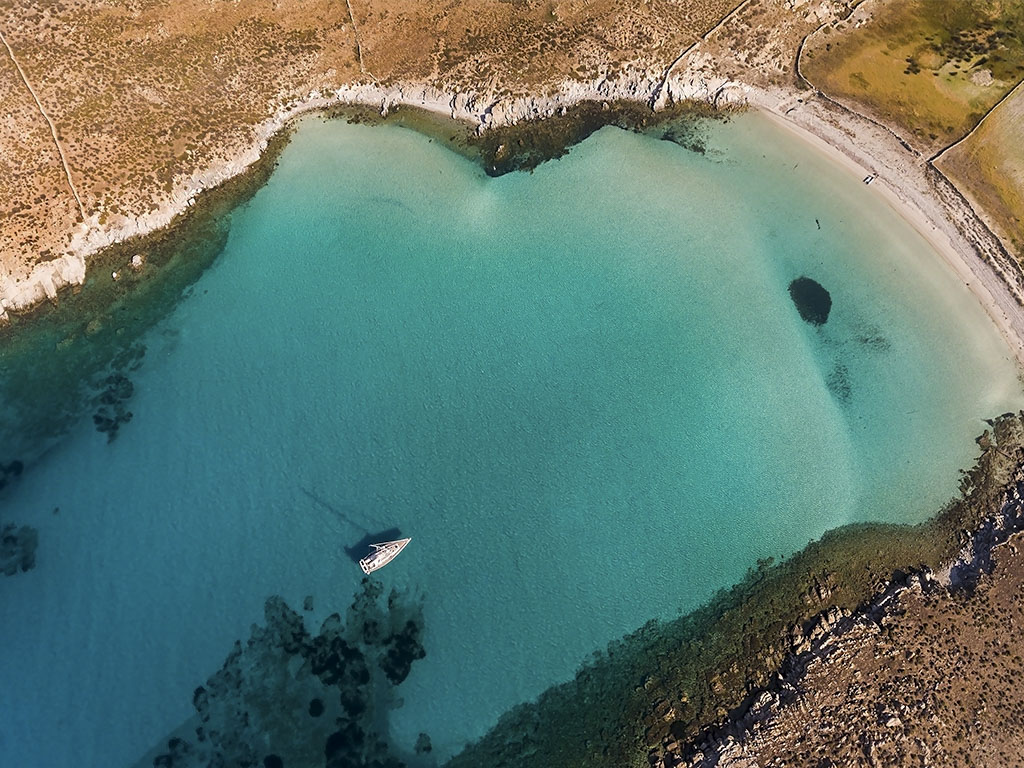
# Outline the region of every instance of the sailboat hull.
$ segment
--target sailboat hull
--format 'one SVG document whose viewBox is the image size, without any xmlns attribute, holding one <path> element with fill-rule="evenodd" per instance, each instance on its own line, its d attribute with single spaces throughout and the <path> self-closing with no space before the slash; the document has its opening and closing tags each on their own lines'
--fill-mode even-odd
<svg viewBox="0 0 1024 768">
<path fill-rule="evenodd" d="M 366 557 L 359 560 L 359 564 L 364 573 L 368 575 L 391 562 L 405 547 L 411 541 L 411 537 L 400 540 L 371 544 L 373 551 Z"/>
</svg>

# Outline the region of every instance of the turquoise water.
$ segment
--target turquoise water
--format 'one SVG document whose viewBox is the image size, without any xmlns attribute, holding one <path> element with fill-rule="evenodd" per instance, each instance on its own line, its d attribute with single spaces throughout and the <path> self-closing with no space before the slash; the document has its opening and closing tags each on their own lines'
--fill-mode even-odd
<svg viewBox="0 0 1024 768">
<path fill-rule="evenodd" d="M 267 187 L 233 216 L 227 249 L 176 311 L 146 337 L 146 361 L 133 377 L 132 420 L 109 445 L 88 418 L 2 497 L 4 518 L 39 528 L 38 568 L 1 581 L 0 749 L 11 765 L 126 766 L 191 714 L 192 693 L 261 616 L 264 598 L 280 593 L 296 608 L 312 593 L 316 619 L 347 606 L 362 574 L 342 550 L 370 531 L 396 526 L 414 542 L 378 576 L 385 584 L 409 587 L 425 601 L 426 654 L 400 689 L 405 704 L 391 715 L 392 737 L 409 748 L 423 730 L 443 757 L 485 732 L 504 710 L 565 679 L 594 651 L 646 621 L 695 608 L 762 558 L 790 553 L 829 529 L 856 520 L 919 521 L 952 496 L 985 418 L 1022 404 L 1016 371 L 994 328 L 963 285 L 869 187 L 753 114 L 709 129 L 709 155 L 609 128 L 533 173 L 488 179 L 478 167 L 407 129 L 305 121 Z M 802 274 L 831 291 L 832 315 L 820 329 L 801 321 L 786 288 Z"/>
</svg>

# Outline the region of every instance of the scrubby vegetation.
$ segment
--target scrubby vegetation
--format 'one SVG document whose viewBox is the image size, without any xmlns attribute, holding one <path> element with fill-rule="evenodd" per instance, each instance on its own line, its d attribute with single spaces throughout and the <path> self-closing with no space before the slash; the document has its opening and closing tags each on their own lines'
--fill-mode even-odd
<svg viewBox="0 0 1024 768">
<path fill-rule="evenodd" d="M 1024 78 L 1024 4 L 986 0 L 885 0 L 866 4 L 844 22 L 824 29 L 808 41 L 801 63 L 803 74 L 816 86 L 837 99 L 858 106 L 893 126 L 909 142 L 929 152 L 947 145 L 965 135 L 999 99 Z"/>
</svg>

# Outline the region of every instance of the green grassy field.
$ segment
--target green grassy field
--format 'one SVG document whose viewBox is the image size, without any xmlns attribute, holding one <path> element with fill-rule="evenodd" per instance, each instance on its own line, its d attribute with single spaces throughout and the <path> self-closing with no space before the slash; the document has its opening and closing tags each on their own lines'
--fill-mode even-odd
<svg viewBox="0 0 1024 768">
<path fill-rule="evenodd" d="M 1024 75 L 1024 4 L 1007 0 L 869 0 L 870 20 L 858 24 L 859 13 L 834 30 L 827 27 L 807 42 L 801 61 L 802 71 L 814 86 L 845 103 L 852 103 L 887 123 L 918 148 L 926 151 L 940 149 L 963 137 Z"/>
</svg>

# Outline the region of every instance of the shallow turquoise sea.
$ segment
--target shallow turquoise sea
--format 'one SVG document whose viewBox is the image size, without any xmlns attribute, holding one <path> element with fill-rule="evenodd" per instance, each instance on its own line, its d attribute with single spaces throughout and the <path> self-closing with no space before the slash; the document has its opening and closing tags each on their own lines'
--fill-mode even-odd
<svg viewBox="0 0 1024 768">
<path fill-rule="evenodd" d="M 999 336 L 966 287 L 869 186 L 755 114 L 708 126 L 706 155 L 609 127 L 532 173 L 487 178 L 479 167 L 413 131 L 307 119 L 266 187 L 233 214 L 227 249 L 174 312 L 149 334 L 129 405 L 134 417 L 109 444 L 86 412 L 73 432 L 0 497 L 4 519 L 38 527 L 38 567 L 0 582 L 0 753 L 6 766 L 128 766 L 192 713 L 192 694 L 261 616 L 264 599 L 278 593 L 297 609 L 312 594 L 316 621 L 347 606 L 363 575 L 343 550 L 369 533 L 397 526 L 413 543 L 376 577 L 423 598 L 426 654 L 400 689 L 403 704 L 389 715 L 392 738 L 408 748 L 424 730 L 442 758 L 487 731 L 505 710 L 570 677 L 593 652 L 650 619 L 689 611 L 737 580 L 760 558 L 790 554 L 831 528 L 858 520 L 921 521 L 952 496 L 986 418 L 1024 404 L 1015 368 Z M 829 290 L 834 305 L 827 323 L 817 328 L 800 319 L 786 288 L 798 276 L 809 276 Z"/>
</svg>

